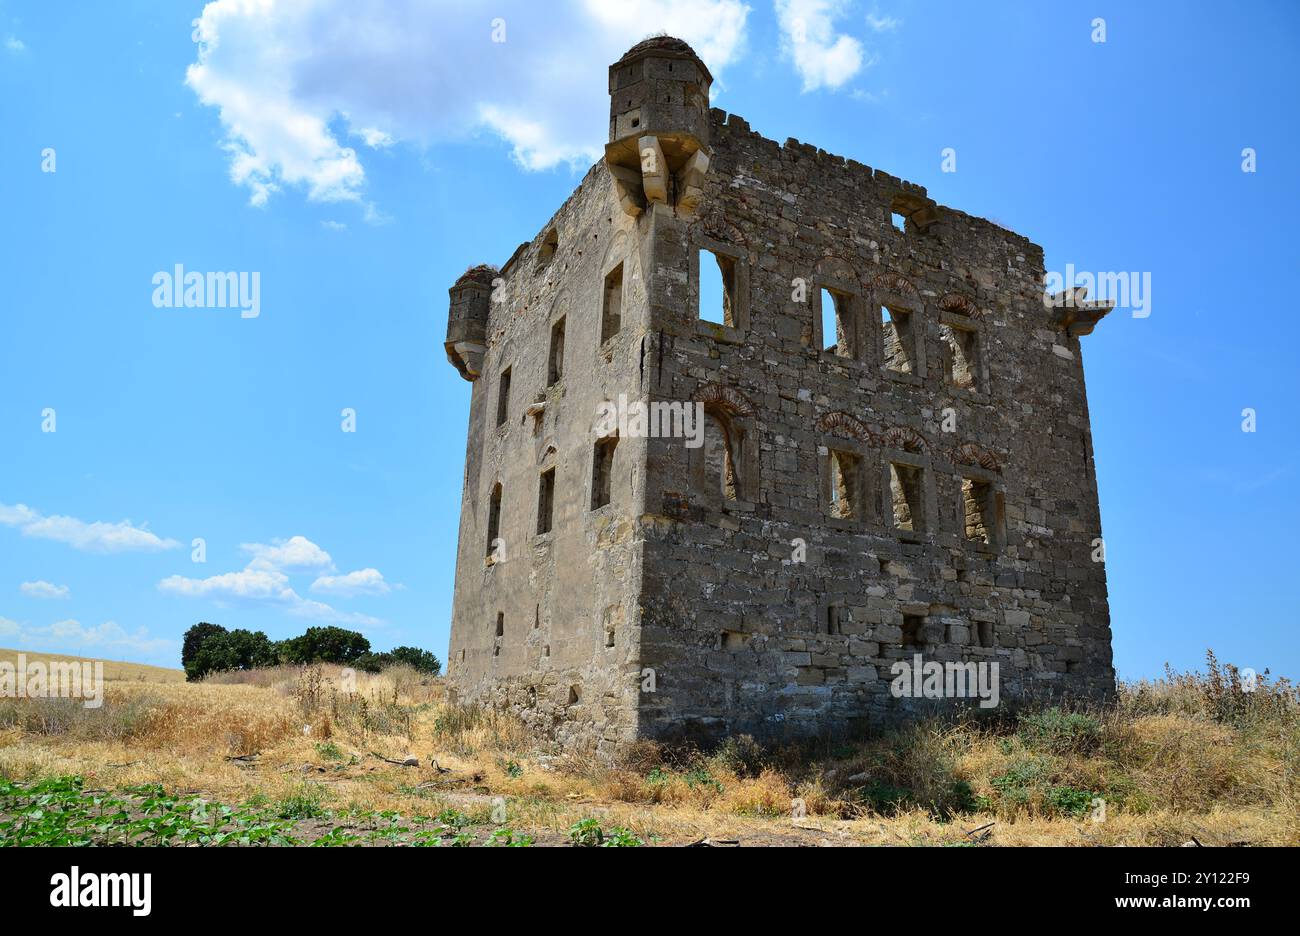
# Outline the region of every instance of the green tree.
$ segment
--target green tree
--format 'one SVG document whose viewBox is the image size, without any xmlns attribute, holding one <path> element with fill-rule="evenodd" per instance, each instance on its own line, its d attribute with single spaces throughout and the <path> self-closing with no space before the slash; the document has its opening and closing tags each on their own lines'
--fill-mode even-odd
<svg viewBox="0 0 1300 936">
<path fill-rule="evenodd" d="M 200 645 L 185 669 L 189 680 L 197 680 L 211 673 L 233 670 L 246 670 L 275 665 L 279 661 L 275 646 L 263 631 L 253 632 L 240 629 L 229 631 L 223 630 L 219 633 L 211 633 Z"/>
<path fill-rule="evenodd" d="M 181 655 L 182 667 L 186 670 L 188 678 L 197 678 L 188 676 L 192 664 L 202 644 L 209 638 L 215 635 L 228 633 L 225 627 L 205 622 L 200 622 L 189 628 L 184 634 Z"/>
<path fill-rule="evenodd" d="M 308 628 L 304 635 L 283 641 L 279 646 L 280 654 L 285 662 L 300 664 L 320 662 L 340 664 L 349 664 L 370 651 L 370 643 L 361 633 L 333 626 Z"/>
<path fill-rule="evenodd" d="M 377 673 L 390 666 L 397 665 L 408 665 L 420 672 L 435 675 L 440 674 L 442 664 L 432 652 L 414 647 L 402 646 L 386 652 L 366 653 L 353 660 L 351 665 L 366 672 Z"/>
<path fill-rule="evenodd" d="M 430 651 L 410 646 L 400 646 L 392 649 L 388 654 L 393 658 L 394 662 L 407 664 L 419 671 L 436 675 L 440 673 L 442 664 L 435 654 Z"/>
</svg>

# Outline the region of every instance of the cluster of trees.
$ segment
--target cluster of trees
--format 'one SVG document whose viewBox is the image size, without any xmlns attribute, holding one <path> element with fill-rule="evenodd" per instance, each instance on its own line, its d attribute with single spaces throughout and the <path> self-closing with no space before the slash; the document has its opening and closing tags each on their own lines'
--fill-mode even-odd
<svg viewBox="0 0 1300 936">
<path fill-rule="evenodd" d="M 271 641 L 264 632 L 239 629 L 230 630 L 215 624 L 201 622 L 186 630 L 180 658 L 188 680 L 197 680 L 210 673 L 232 670 L 245 670 L 282 664 L 334 663 L 372 672 L 378 672 L 388 666 L 400 664 L 409 665 L 422 672 L 439 675 L 442 664 L 431 651 L 404 646 L 385 652 L 372 652 L 369 641 L 360 633 L 333 626 L 311 627 L 302 635 L 279 641 Z"/>
</svg>

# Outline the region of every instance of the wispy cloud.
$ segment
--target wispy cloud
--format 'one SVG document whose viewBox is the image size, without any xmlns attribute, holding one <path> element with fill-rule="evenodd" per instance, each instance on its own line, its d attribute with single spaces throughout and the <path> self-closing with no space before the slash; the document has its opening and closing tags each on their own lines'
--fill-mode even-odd
<svg viewBox="0 0 1300 936">
<path fill-rule="evenodd" d="M 70 589 L 64 585 L 58 585 L 42 580 L 25 582 L 20 585 L 21 592 L 29 597 L 44 599 L 65 599 L 70 597 Z"/>
<path fill-rule="evenodd" d="M 874 33 L 883 33 L 895 31 L 903 25 L 903 21 L 897 18 L 878 14 L 877 10 L 867 15 L 866 20 L 868 26 Z"/>
<path fill-rule="evenodd" d="M 392 587 L 387 583 L 380 571 L 371 567 L 337 576 L 321 576 L 312 583 L 311 591 L 317 593 L 345 597 L 360 595 L 383 595 L 392 591 Z"/>
<path fill-rule="evenodd" d="M 178 651 L 178 643 L 174 640 L 152 637 L 143 626 L 130 633 L 114 620 L 95 626 L 84 626 L 75 619 L 62 620 L 46 626 L 34 626 L 0 616 L 0 641 L 16 648 L 37 651 L 89 654 L 143 656 L 157 659 L 170 656 Z"/>
<path fill-rule="evenodd" d="M 113 523 L 99 521 L 87 522 L 73 517 L 58 515 L 45 516 L 23 504 L 11 505 L 0 504 L 0 525 L 16 527 L 26 536 L 61 542 L 83 551 L 99 553 L 114 553 L 132 551 L 162 551 L 179 547 L 180 543 L 172 539 L 159 537 L 144 526 L 137 526 L 126 520 Z"/>
<path fill-rule="evenodd" d="M 251 569 L 274 569 L 286 571 L 333 569 L 333 561 L 329 554 L 315 543 L 300 535 L 296 535 L 286 540 L 275 540 L 271 545 L 259 544 L 242 544 L 240 548 L 251 554 L 252 558 L 247 566 Z"/>
<path fill-rule="evenodd" d="M 7 51 L 14 54 L 19 54 L 26 51 L 25 43 L 20 39 L 12 35 L 5 36 L 4 46 Z"/>
<path fill-rule="evenodd" d="M 361 626 L 378 626 L 384 622 L 368 615 L 340 610 L 321 602 L 303 598 L 289 583 L 288 577 L 281 572 L 247 568 L 240 571 L 221 574 L 202 579 L 172 575 L 159 582 L 158 589 L 163 592 L 193 598 L 209 598 L 222 605 L 268 606 L 278 608 L 293 616 Z"/>
<path fill-rule="evenodd" d="M 355 145 L 383 150 L 405 141 L 420 146 L 467 139 L 486 132 L 505 141 L 519 165 L 530 170 L 591 163 L 602 156 L 608 104 L 606 70 L 625 50 L 652 31 L 663 30 L 691 43 L 717 77 L 741 55 L 750 7 L 740 0 L 565 0 L 548 4 L 502 3 L 490 12 L 452 0 L 306 0 L 290 3 L 215 0 L 204 7 L 199 23 L 199 57 L 186 71 L 186 82 L 202 103 L 216 109 L 224 129 L 232 182 L 248 190 L 253 205 L 263 205 L 285 187 L 304 189 L 310 201 L 359 203 L 372 223 L 385 217 L 365 201 L 366 172 Z"/>
<path fill-rule="evenodd" d="M 384 621 L 368 615 L 341 610 L 324 603 L 301 596 L 290 583 L 290 572 L 308 572 L 318 574 L 311 589 L 340 597 L 386 594 L 391 588 L 377 569 L 366 569 L 340 576 L 322 575 L 335 569 L 330 554 L 306 537 L 294 536 L 268 544 L 250 543 L 240 547 L 252 557 L 244 569 L 201 578 L 172 575 L 160 581 L 157 587 L 161 592 L 192 598 L 207 598 L 221 605 L 265 606 L 280 609 L 293 616 L 360 626 L 381 626 Z"/>
<path fill-rule="evenodd" d="M 1279 465 L 1261 473 L 1234 472 L 1217 469 L 1204 470 L 1200 472 L 1202 479 L 1207 482 L 1227 486 L 1235 495 L 1247 495 L 1285 479 L 1292 474 L 1292 465 Z"/>
<path fill-rule="evenodd" d="M 781 34 L 782 53 L 792 61 L 802 80 L 802 91 L 809 92 L 822 88 L 837 89 L 857 75 L 867 61 L 861 40 L 836 31 L 835 22 L 845 11 L 844 0 L 776 0 L 775 7 Z"/>
</svg>

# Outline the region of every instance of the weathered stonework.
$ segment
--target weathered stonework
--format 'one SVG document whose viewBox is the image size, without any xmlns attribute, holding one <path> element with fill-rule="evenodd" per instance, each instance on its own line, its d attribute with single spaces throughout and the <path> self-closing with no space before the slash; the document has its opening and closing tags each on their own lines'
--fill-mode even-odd
<svg viewBox="0 0 1300 936">
<path fill-rule="evenodd" d="M 453 287 L 446 353 L 473 386 L 448 674 L 459 697 L 514 709 L 541 732 L 563 743 L 608 749 L 638 737 L 716 736 L 741 730 L 767 737 L 831 732 L 908 714 L 918 702 L 890 694 L 890 665 L 904 658 L 999 663 L 1003 700 L 1033 694 L 1105 695 L 1114 689 L 1104 565 L 1094 560 L 1100 520 L 1079 340 L 1110 307 L 1078 300 L 1059 310 L 1044 307 L 1042 248 L 990 222 L 937 204 L 918 186 L 790 139 L 783 146 L 756 135 L 740 117 L 707 108 L 709 72 L 684 43 L 664 37 L 639 44 L 610 69 L 612 142 L 544 230 L 500 269 L 474 268 Z M 706 415 L 703 447 L 630 432 L 615 440 L 594 430 L 599 406 L 623 395 L 628 401 L 702 403 Z M 700 319 L 700 260 L 718 264 L 725 306 L 720 322 Z M 835 304 L 835 335 L 823 335 L 823 302 Z"/>
</svg>

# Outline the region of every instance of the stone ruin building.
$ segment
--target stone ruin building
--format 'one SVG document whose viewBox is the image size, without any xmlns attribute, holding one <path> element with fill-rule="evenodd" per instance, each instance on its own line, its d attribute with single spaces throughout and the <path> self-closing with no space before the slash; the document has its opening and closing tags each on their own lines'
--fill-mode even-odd
<svg viewBox="0 0 1300 936">
<path fill-rule="evenodd" d="M 610 119 L 607 151 L 546 226 L 501 267 L 474 266 L 452 286 L 445 353 L 472 388 L 448 671 L 454 698 L 516 711 L 538 732 L 569 746 L 607 751 L 637 738 L 793 737 L 859 729 L 914 712 L 923 701 L 892 695 L 890 665 L 912 659 L 998 663 L 1003 700 L 1040 693 L 1103 697 L 1115 687 L 1097 489 L 1079 339 L 1111 308 L 1106 302 L 1045 304 L 1042 248 L 996 224 L 935 203 L 922 187 L 789 138 L 783 145 L 756 134 L 742 118 L 709 107 L 710 71 L 685 42 L 658 36 L 637 44 L 609 69 Z M 604 402 L 702 404 L 703 445 L 629 421 L 612 431 L 597 420 Z"/>
</svg>

